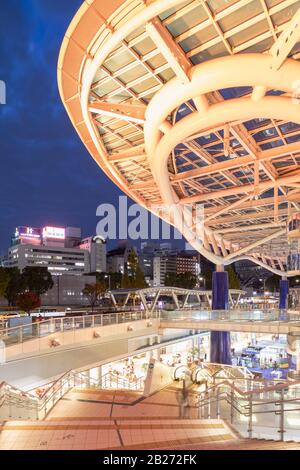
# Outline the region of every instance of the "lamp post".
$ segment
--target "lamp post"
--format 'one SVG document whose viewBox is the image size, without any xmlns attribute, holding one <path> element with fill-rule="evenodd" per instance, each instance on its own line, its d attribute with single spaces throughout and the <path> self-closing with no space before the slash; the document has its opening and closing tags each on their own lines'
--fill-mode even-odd
<svg viewBox="0 0 300 470">
<path fill-rule="evenodd" d="M 263 282 L 263 290 L 265 294 L 265 287 L 266 279 L 264 278 L 260 278 L 259 281 L 262 282 Z"/>
<path fill-rule="evenodd" d="M 200 284 L 200 288 L 203 281 L 203 283 L 204 291 L 206 288 L 206 281 L 205 277 L 201 277 L 199 278 Z"/>
<path fill-rule="evenodd" d="M 108 277 L 109 285 L 109 292 L 111 289 L 111 275 L 109 274 L 107 274 L 104 276 L 106 280 Z"/>
</svg>

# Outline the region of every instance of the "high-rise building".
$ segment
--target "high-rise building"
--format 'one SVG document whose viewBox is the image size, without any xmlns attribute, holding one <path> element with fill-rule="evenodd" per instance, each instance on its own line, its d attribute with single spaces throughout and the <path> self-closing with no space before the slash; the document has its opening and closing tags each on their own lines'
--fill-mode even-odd
<svg viewBox="0 0 300 470">
<path fill-rule="evenodd" d="M 127 271 L 127 266 L 128 258 L 131 252 L 137 255 L 136 248 L 131 246 L 125 241 L 121 241 L 115 249 L 111 250 L 107 253 L 107 272 L 119 272 L 123 274 Z"/>
<path fill-rule="evenodd" d="M 80 249 L 88 251 L 89 255 L 89 269 L 91 273 L 98 272 L 106 272 L 106 241 L 102 237 L 97 235 L 93 237 L 88 237 L 81 240 L 78 246 Z"/>
<path fill-rule="evenodd" d="M 171 251 L 167 250 L 156 250 L 153 260 L 153 286 L 165 286 L 165 278 L 167 273 L 180 274 L 187 272 L 191 272 L 193 274 L 197 276 L 200 274 L 200 259 L 199 254 L 193 252 L 179 251 L 175 250 Z"/>
<path fill-rule="evenodd" d="M 154 275 L 153 276 L 154 268 L 154 260 L 156 251 L 159 250 L 159 243 L 157 242 L 152 242 L 146 241 L 148 242 L 142 242 L 141 244 L 141 248 L 140 259 L 141 267 L 144 273 L 146 282 L 150 285 L 153 283 L 153 279 Z"/>
</svg>

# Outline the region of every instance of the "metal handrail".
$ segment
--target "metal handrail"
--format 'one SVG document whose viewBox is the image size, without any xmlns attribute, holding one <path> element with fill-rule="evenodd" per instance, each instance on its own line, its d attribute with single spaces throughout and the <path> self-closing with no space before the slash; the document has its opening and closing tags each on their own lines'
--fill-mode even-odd
<svg viewBox="0 0 300 470">
<path fill-rule="evenodd" d="M 30 392 L 26 392 L 4 382 L 0 383 L 0 417 L 1 415 L 1 408 L 6 405 L 10 407 L 14 405 L 24 410 L 27 418 L 33 418 L 30 416 L 30 411 L 34 410 L 34 419 L 38 419 L 45 418 L 60 398 L 77 385 L 78 380 L 80 385 L 87 380 L 84 375 L 84 371 L 69 370 L 56 379 L 44 392 L 41 396 L 35 396 Z M 141 390 L 144 385 L 143 377 L 139 377 L 136 382 L 131 382 L 128 380 L 115 376 L 117 388 Z M 100 388 L 106 388 L 109 378 L 109 373 L 102 375 L 98 381 L 95 379 L 89 378 L 88 383 L 92 382 Z"/>
<path fill-rule="evenodd" d="M 268 385 L 263 387 L 257 388 L 256 381 L 253 381 L 253 388 L 249 390 L 243 390 L 235 385 L 235 380 L 223 380 L 208 387 L 204 391 L 199 394 L 197 403 L 199 416 L 203 417 L 207 408 L 208 417 L 211 418 L 211 413 L 212 405 L 216 405 L 215 411 L 218 419 L 223 417 L 219 402 L 224 401 L 230 405 L 230 419 L 232 425 L 234 420 L 234 411 L 248 419 L 248 437 L 251 438 L 253 430 L 253 416 L 257 414 L 261 415 L 268 414 L 280 415 L 280 422 L 278 431 L 281 440 L 284 440 L 284 419 L 285 413 L 290 413 L 295 411 L 300 412 L 300 397 L 293 398 L 285 396 L 285 391 L 291 387 L 295 388 L 300 386 L 300 381 L 296 382 L 285 381 L 271 386 Z M 280 393 L 280 396 L 273 396 L 268 399 L 259 397 L 266 392 Z M 285 404 L 299 404 L 299 407 L 285 408 Z"/>
<path fill-rule="evenodd" d="M 141 311 L 123 312 L 117 312 L 105 314 L 87 315 L 68 317 L 63 317 L 53 318 L 15 327 L 0 329 L 0 340 L 5 341 L 7 339 L 13 340 L 7 345 L 22 343 L 33 339 L 47 336 L 57 332 L 61 332 L 89 328 L 95 328 L 108 325 L 126 323 L 146 319 L 158 319 L 160 314 L 160 310 L 155 310 L 151 312 L 140 310 Z"/>
<path fill-rule="evenodd" d="M 194 320 L 211 321 L 245 321 L 254 322 L 258 321 L 263 322 L 269 322 L 290 323 L 298 326 L 300 322 L 300 318 L 299 315 L 289 313 L 287 310 L 271 309 L 241 310 L 243 309 L 217 310 L 212 309 L 208 310 L 201 309 L 197 310 L 189 309 L 183 309 L 170 312 L 163 311 L 161 315 L 162 320 L 165 320 L 165 316 L 168 321 L 178 321 L 177 316 L 181 316 L 180 320 L 186 320 L 185 315 L 190 318 L 192 317 Z"/>
</svg>

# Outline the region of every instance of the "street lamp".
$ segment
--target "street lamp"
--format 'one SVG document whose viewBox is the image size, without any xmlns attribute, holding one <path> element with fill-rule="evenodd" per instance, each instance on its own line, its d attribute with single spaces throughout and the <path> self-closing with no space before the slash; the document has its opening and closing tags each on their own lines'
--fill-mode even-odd
<svg viewBox="0 0 300 470">
<path fill-rule="evenodd" d="M 107 274 L 104 276 L 106 280 L 108 277 L 109 283 L 109 290 L 111 290 L 111 275 L 109 274 Z"/>
<path fill-rule="evenodd" d="M 265 294 L 265 287 L 266 279 L 264 278 L 260 278 L 259 281 L 262 282 L 263 282 L 263 290 Z"/>
<path fill-rule="evenodd" d="M 206 288 L 206 281 L 205 277 L 200 277 L 199 279 L 200 283 L 201 283 L 203 282 L 203 286 L 205 290 Z M 201 288 L 201 284 L 200 285 Z"/>
</svg>

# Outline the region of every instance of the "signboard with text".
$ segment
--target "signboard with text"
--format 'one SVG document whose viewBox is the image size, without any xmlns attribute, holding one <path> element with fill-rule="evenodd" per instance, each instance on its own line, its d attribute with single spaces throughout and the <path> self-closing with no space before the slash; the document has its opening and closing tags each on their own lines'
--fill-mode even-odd
<svg viewBox="0 0 300 470">
<path fill-rule="evenodd" d="M 57 227 L 45 226 L 47 227 L 44 227 L 42 232 L 43 238 L 48 238 L 53 239 L 64 240 L 65 238 L 65 228 Z"/>
<path fill-rule="evenodd" d="M 29 227 L 25 226 L 20 226 L 22 227 L 17 227 L 15 231 L 15 238 L 35 238 L 37 239 L 41 237 L 41 230 L 38 228 Z"/>
</svg>

